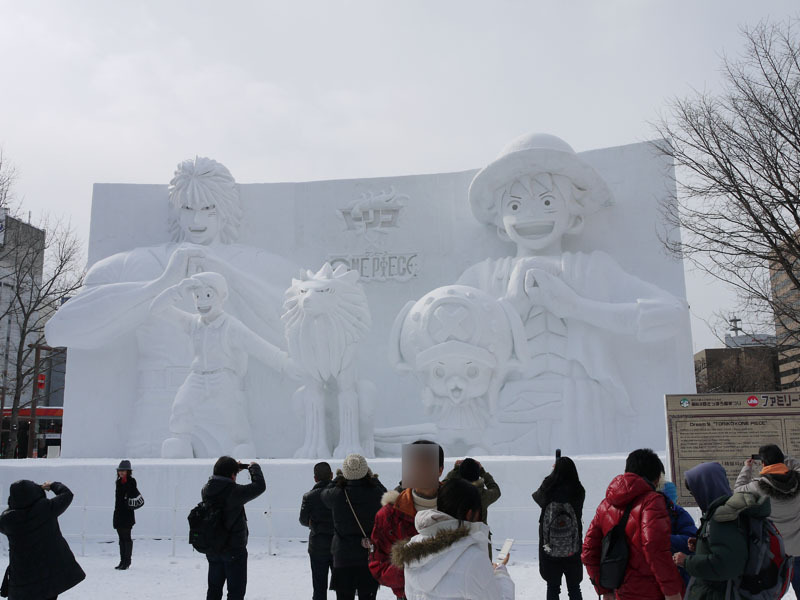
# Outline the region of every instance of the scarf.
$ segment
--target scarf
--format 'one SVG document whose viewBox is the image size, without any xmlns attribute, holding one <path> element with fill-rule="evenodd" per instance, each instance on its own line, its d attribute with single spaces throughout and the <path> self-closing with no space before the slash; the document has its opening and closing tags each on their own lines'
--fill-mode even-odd
<svg viewBox="0 0 800 600">
<path fill-rule="evenodd" d="M 789 471 L 788 467 L 783 463 L 779 463 L 763 467 L 760 473 L 762 475 L 786 475 Z"/>
<path fill-rule="evenodd" d="M 436 509 L 437 505 L 437 497 L 430 499 L 421 497 L 412 489 L 412 496 L 415 509 L 418 513 L 424 510 Z"/>
</svg>

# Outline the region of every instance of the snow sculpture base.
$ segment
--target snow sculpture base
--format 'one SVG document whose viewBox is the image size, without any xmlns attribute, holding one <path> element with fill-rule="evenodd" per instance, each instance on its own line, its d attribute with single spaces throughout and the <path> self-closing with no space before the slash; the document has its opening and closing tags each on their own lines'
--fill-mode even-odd
<svg viewBox="0 0 800 600">
<path fill-rule="evenodd" d="M 73 504 L 59 519 L 61 530 L 78 553 L 83 539 L 86 544 L 116 541 L 116 534 L 112 527 L 114 499 L 114 473 L 120 459 L 29 459 L 6 461 L 0 467 L 0 496 L 5 502 L 11 482 L 25 478 L 38 482 L 58 480 L 68 485 L 74 494 Z M 147 504 L 136 513 L 137 523 L 133 533 L 136 538 L 169 538 L 177 535 L 176 545 L 188 547 L 186 517 L 190 509 L 200 501 L 200 490 L 211 474 L 214 461 L 207 459 L 141 459 L 133 461 L 133 473 Z M 260 461 L 266 480 L 268 491 L 247 505 L 251 552 L 266 552 L 269 538 L 307 539 L 308 533 L 297 521 L 302 495 L 313 486 L 313 466 L 317 460 L 273 459 Z M 539 512 L 529 495 L 552 469 L 553 457 L 542 457 L 476 457 L 501 485 L 502 497 L 489 508 L 489 521 L 497 541 L 511 536 L 519 542 L 536 542 Z M 587 494 L 584 520 L 588 524 L 612 477 L 624 471 L 625 455 L 573 456 Z M 387 488 L 393 488 L 401 479 L 400 459 L 370 459 L 370 466 Z M 452 469 L 455 457 L 446 456 L 445 471 Z M 246 484 L 250 477 L 244 472 L 237 480 Z M 336 470 L 342 463 L 331 459 L 330 464 Z M 246 457 L 236 455 L 237 459 L 248 461 Z"/>
</svg>

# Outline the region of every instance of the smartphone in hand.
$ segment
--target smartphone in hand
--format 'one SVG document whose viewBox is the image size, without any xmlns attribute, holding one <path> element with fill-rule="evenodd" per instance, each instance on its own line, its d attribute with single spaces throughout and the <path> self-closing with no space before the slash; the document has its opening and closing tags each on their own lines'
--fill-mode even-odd
<svg viewBox="0 0 800 600">
<path fill-rule="evenodd" d="M 505 541 L 498 555 L 498 563 L 502 564 L 506 563 L 515 539 L 509 538 L 505 540 Z"/>
</svg>

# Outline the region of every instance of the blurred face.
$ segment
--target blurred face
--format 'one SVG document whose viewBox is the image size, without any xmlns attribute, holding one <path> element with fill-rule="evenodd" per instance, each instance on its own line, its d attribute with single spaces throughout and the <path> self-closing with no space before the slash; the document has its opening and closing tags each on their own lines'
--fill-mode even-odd
<svg viewBox="0 0 800 600">
<path fill-rule="evenodd" d="M 223 300 L 215 288 L 205 285 L 199 285 L 192 290 L 194 300 L 197 311 L 205 320 L 212 320 L 222 313 Z"/>
<path fill-rule="evenodd" d="M 118 473 L 118 477 L 122 478 L 126 476 L 127 475 L 127 471 L 123 470 L 118 470 L 117 473 Z"/>
<path fill-rule="evenodd" d="M 565 199 L 556 186 L 533 180 L 529 189 L 519 181 L 515 181 L 504 194 L 502 200 L 502 219 L 506 233 L 518 246 L 535 251 L 543 250 L 560 241 L 570 225 L 570 213 Z"/>
<path fill-rule="evenodd" d="M 179 224 L 184 233 L 184 239 L 191 243 L 204 245 L 208 245 L 216 241 L 220 228 L 218 213 L 215 205 L 202 203 L 196 204 L 188 204 L 181 206 L 179 213 Z"/>
<path fill-rule="evenodd" d="M 427 385 L 436 396 L 449 398 L 455 405 L 485 395 L 488 391 L 493 372 L 491 368 L 481 362 L 457 356 L 448 356 L 434 362 L 428 367 Z"/>
<path fill-rule="evenodd" d="M 423 490 L 437 490 L 441 472 L 439 468 L 439 447 L 434 444 L 410 444 L 402 446 L 402 487 Z"/>
</svg>

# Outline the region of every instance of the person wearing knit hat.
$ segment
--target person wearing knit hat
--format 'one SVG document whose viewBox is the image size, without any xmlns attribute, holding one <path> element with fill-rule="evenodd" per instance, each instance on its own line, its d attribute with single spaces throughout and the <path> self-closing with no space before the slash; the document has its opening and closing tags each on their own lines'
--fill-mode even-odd
<svg viewBox="0 0 800 600">
<path fill-rule="evenodd" d="M 345 479 L 352 481 L 362 479 L 370 473 L 366 458 L 358 454 L 350 454 L 344 459 L 342 467 L 342 472 Z"/>
<path fill-rule="evenodd" d="M 626 343 L 656 342 L 673 337 L 688 313 L 687 303 L 623 270 L 615 258 L 599 250 L 575 251 L 575 239 L 581 234 L 585 221 L 614 203 L 608 186 L 596 170 L 564 141 L 554 135 L 534 134 L 520 137 L 509 144 L 499 156 L 474 177 L 468 194 L 473 215 L 517 248 L 505 258 L 490 258 L 467 269 L 456 284 L 471 286 L 511 303 L 524 322 L 530 362 L 506 382 L 499 395 L 496 420 L 487 432 L 488 442 L 497 454 L 540 454 L 551 451 L 550 430 L 559 430 L 560 442 L 581 451 L 620 451 L 635 414 L 622 375 L 624 368 L 615 349 L 621 335 L 632 339 Z"/>
<path fill-rule="evenodd" d="M 341 473 L 331 485 L 321 491 L 321 502 L 332 511 L 334 532 L 331 548 L 333 559 L 333 572 L 329 589 L 336 591 L 337 600 L 352 600 L 357 592 L 359 600 L 374 600 L 380 585 L 371 575 L 368 565 L 371 542 L 369 537 L 374 525 L 375 516 L 381 506 L 381 499 L 386 489 L 371 471 L 365 458 L 357 454 L 350 454 L 343 461 Z"/>
</svg>

